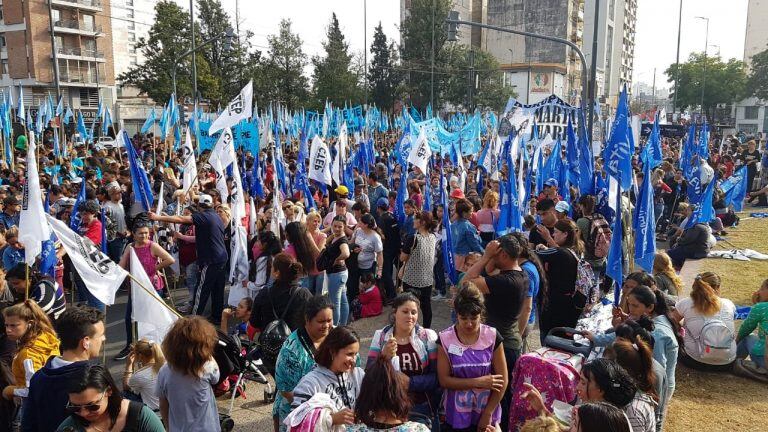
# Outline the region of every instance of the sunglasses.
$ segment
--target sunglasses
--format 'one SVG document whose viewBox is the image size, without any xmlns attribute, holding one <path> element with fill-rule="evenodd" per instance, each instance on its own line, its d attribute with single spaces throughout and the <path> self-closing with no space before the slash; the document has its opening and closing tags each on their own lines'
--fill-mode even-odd
<svg viewBox="0 0 768 432">
<path fill-rule="evenodd" d="M 71 404 L 70 402 L 66 403 L 65 409 L 68 413 L 73 414 L 79 413 L 82 409 L 84 409 L 90 412 L 94 412 L 98 411 L 101 407 L 101 403 L 106 393 L 105 391 L 98 400 L 94 402 L 86 404 L 80 405 Z"/>
</svg>

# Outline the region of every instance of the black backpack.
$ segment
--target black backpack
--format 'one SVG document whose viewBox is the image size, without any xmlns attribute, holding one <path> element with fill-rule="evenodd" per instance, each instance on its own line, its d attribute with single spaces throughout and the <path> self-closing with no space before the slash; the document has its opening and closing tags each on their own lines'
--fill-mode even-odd
<svg viewBox="0 0 768 432">
<path fill-rule="evenodd" d="M 263 330 L 259 336 L 258 341 L 261 354 L 261 360 L 268 371 L 274 375 L 277 359 L 281 348 L 292 332 L 288 324 L 285 320 L 285 316 L 291 308 L 292 301 L 300 288 L 295 288 L 291 293 L 288 303 L 279 318 L 269 323 Z M 278 318 L 272 298 L 271 290 L 267 293 L 274 316 Z"/>
</svg>

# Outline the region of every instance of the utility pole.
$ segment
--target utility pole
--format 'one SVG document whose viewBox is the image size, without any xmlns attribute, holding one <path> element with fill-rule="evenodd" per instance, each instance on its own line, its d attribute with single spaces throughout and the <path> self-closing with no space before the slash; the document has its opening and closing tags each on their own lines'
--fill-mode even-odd
<svg viewBox="0 0 768 432">
<path fill-rule="evenodd" d="M 656 98 L 655 94 L 656 86 L 656 68 L 654 68 L 653 82 L 652 87 L 652 98 L 654 106 L 656 105 Z"/>
<path fill-rule="evenodd" d="M 595 0 L 593 34 L 590 72 L 589 93 L 589 101 L 582 101 L 582 106 L 588 103 L 590 105 L 587 110 L 588 115 L 587 124 L 588 137 L 592 138 L 592 134 L 594 122 L 594 107 L 596 99 L 596 70 L 597 62 L 598 42 L 599 22 L 600 0 Z"/>
<path fill-rule="evenodd" d="M 674 86 L 673 107 L 673 121 L 675 120 L 674 115 L 676 112 L 677 106 L 678 92 L 678 88 L 680 69 L 680 48 L 681 32 L 682 12 L 683 0 L 679 0 L 679 12 L 678 31 L 677 46 L 676 63 L 675 82 Z"/>
<path fill-rule="evenodd" d="M 196 60 L 195 33 L 194 10 L 194 0 L 190 0 L 190 14 L 191 36 L 192 65 L 193 85 L 193 105 L 196 110 L 197 96 L 198 93 L 197 88 L 197 83 Z"/>
<path fill-rule="evenodd" d="M 704 102 L 706 79 L 706 66 L 707 58 L 708 40 L 708 36 L 709 18 L 705 17 L 697 16 L 696 19 L 701 19 L 706 21 L 705 40 L 705 46 L 703 56 L 704 61 L 702 71 L 701 93 L 700 104 L 701 108 L 702 124 L 704 121 L 705 111 L 704 106 Z"/>
<path fill-rule="evenodd" d="M 434 111 L 434 79 L 435 57 L 435 0 L 432 0 L 432 21 L 431 25 L 432 29 L 431 34 L 431 55 L 430 78 L 430 105 Z"/>
<path fill-rule="evenodd" d="M 475 61 L 475 53 L 473 48 L 470 48 L 468 55 L 469 68 L 468 75 L 468 112 L 472 112 L 473 110 L 474 85 L 475 85 L 474 71 Z"/>
<path fill-rule="evenodd" d="M 368 97 L 367 74 L 367 54 L 368 50 L 367 41 L 367 0 L 364 0 L 363 4 L 364 8 L 364 91 L 364 98 L 366 110 L 368 106 Z"/>
<path fill-rule="evenodd" d="M 55 39 L 56 35 L 54 26 L 53 15 L 52 0 L 48 0 L 48 7 L 50 24 L 51 40 L 52 55 L 53 63 L 53 68 L 55 84 L 56 96 L 57 103 L 61 96 L 60 81 L 58 58 L 57 48 Z"/>
</svg>

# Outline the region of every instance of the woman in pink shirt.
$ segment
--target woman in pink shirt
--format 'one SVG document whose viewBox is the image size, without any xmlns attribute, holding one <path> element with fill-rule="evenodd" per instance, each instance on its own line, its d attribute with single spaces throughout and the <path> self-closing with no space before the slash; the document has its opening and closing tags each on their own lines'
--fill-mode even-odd
<svg viewBox="0 0 768 432">
<path fill-rule="evenodd" d="M 488 191 L 483 198 L 483 208 L 475 214 L 476 216 L 478 230 L 484 247 L 495 238 L 495 226 L 498 221 L 500 213 L 498 208 L 499 200 L 499 194 L 493 191 Z"/>
</svg>

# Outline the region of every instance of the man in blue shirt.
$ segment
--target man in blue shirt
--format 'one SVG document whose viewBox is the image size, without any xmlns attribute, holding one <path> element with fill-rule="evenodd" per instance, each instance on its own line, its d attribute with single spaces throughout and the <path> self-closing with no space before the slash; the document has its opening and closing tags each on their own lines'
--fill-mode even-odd
<svg viewBox="0 0 768 432">
<path fill-rule="evenodd" d="M 12 195 L 8 195 L 3 202 L 3 210 L 0 214 L 0 227 L 6 230 L 19 225 L 20 213 L 20 204 L 17 198 Z"/>
<path fill-rule="evenodd" d="M 223 306 L 224 287 L 228 276 L 227 267 L 228 254 L 224 238 L 224 224 L 213 208 L 213 198 L 206 194 L 200 194 L 198 201 L 199 211 L 194 211 L 191 215 L 183 216 L 168 216 L 149 213 L 150 220 L 161 222 L 194 225 L 196 242 L 197 262 L 200 269 L 199 283 L 195 290 L 191 314 L 203 315 L 209 296 L 211 297 L 211 315 L 208 320 L 215 324 L 219 324 Z"/>
</svg>

